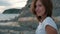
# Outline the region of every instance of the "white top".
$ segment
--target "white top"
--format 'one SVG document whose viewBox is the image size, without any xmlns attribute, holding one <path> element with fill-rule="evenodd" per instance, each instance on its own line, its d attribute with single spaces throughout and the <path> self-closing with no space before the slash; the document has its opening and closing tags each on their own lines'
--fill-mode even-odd
<svg viewBox="0 0 60 34">
<path fill-rule="evenodd" d="M 48 25 L 51 26 L 57 30 L 57 27 L 55 23 L 51 17 L 46 17 L 42 23 L 39 22 L 39 24 L 36 30 L 36 34 L 46 34 L 45 28 L 47 24 Z"/>
</svg>

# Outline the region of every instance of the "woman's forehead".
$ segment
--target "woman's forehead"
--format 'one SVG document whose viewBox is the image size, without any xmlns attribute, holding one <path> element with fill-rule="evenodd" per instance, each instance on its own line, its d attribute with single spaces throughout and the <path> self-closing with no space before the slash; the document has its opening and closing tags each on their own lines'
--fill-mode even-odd
<svg viewBox="0 0 60 34">
<path fill-rule="evenodd" d="M 36 5 L 41 4 L 42 4 L 40 0 L 37 0 L 36 3 Z"/>
</svg>

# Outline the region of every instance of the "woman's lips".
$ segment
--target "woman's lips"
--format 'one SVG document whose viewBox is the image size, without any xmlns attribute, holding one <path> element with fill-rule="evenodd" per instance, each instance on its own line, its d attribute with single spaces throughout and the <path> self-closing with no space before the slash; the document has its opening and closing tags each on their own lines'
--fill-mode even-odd
<svg viewBox="0 0 60 34">
<path fill-rule="evenodd" d="M 37 11 L 37 13 L 41 13 L 41 11 Z"/>
</svg>

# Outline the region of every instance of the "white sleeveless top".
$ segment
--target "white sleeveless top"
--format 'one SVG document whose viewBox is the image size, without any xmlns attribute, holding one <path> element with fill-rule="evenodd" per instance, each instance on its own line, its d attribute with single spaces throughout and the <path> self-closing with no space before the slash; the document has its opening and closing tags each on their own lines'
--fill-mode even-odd
<svg viewBox="0 0 60 34">
<path fill-rule="evenodd" d="M 39 22 L 39 24 L 36 30 L 36 34 L 46 34 L 45 28 L 47 24 L 48 25 L 49 25 L 56 29 L 58 31 L 57 27 L 55 23 L 51 17 L 46 17 L 42 23 Z"/>
</svg>

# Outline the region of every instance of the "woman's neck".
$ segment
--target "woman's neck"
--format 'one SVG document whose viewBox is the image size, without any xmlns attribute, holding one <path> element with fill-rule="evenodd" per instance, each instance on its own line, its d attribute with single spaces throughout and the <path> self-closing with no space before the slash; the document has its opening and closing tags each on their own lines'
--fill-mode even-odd
<svg viewBox="0 0 60 34">
<path fill-rule="evenodd" d="M 46 17 L 46 15 L 42 15 L 44 16 L 41 16 L 41 24 L 43 22 Z"/>
</svg>

